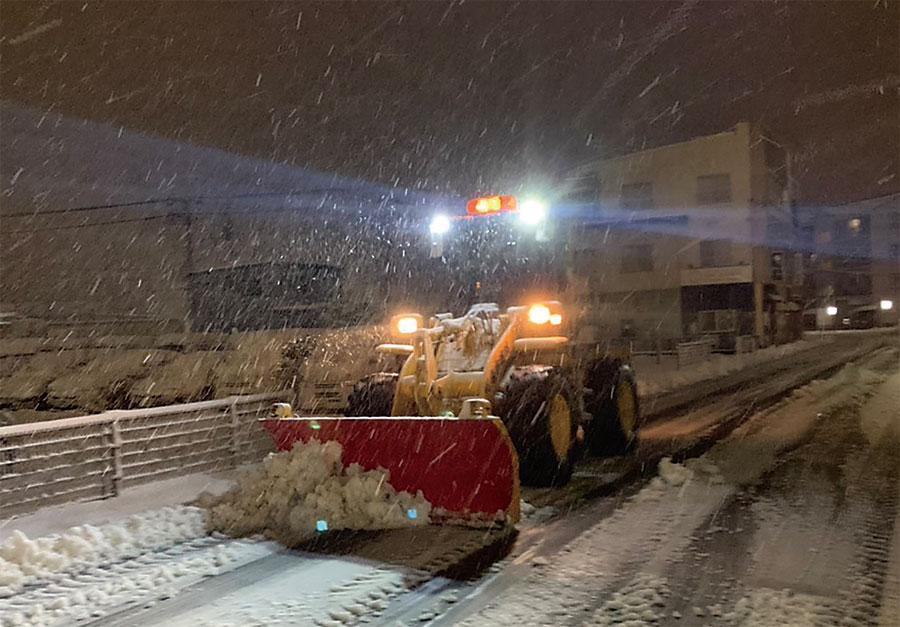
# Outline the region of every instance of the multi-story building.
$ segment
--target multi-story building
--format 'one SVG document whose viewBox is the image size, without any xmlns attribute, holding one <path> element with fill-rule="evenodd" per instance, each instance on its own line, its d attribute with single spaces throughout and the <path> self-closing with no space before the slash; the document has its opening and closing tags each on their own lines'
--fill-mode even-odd
<svg viewBox="0 0 900 627">
<path fill-rule="evenodd" d="M 667 340 L 708 335 L 730 338 L 751 335 L 762 345 L 789 340 L 799 334 L 802 297 L 801 257 L 788 248 L 792 240 L 791 183 L 787 150 L 758 126 L 743 122 L 728 131 L 583 165 L 567 175 L 568 202 L 594 203 L 598 210 L 585 225 L 577 226 L 570 243 L 572 258 L 569 285 L 573 299 L 582 305 L 587 326 L 597 335 L 654 336 Z"/>
<path fill-rule="evenodd" d="M 863 327 L 898 323 L 900 302 L 900 192 L 838 206 L 822 207 L 805 207 L 798 213 L 800 223 L 809 236 L 812 259 L 812 283 L 815 297 L 807 311 L 807 326 L 821 328 Z"/>
</svg>

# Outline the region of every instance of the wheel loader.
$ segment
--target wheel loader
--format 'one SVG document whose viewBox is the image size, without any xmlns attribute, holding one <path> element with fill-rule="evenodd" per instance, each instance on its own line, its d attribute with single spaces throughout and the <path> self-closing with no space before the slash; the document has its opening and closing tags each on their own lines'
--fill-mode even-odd
<svg viewBox="0 0 900 627">
<path fill-rule="evenodd" d="M 343 446 L 343 463 L 358 463 L 365 469 L 382 467 L 389 471 L 391 483 L 397 490 L 422 491 L 437 516 L 519 520 L 519 483 L 538 486 L 562 485 L 569 481 L 576 461 L 581 454 L 623 454 L 633 447 L 639 416 L 635 379 L 626 354 L 595 345 L 577 346 L 569 339 L 570 320 L 560 301 L 542 301 L 503 310 L 494 303 L 475 304 L 461 317 L 441 313 L 427 320 L 420 314 L 400 314 L 390 320 L 392 340 L 375 349 L 398 365 L 364 377 L 352 389 L 344 417 L 296 417 L 288 404 L 277 404 L 272 416 L 263 422 L 280 450 L 290 449 L 297 440 L 336 440 Z"/>
</svg>

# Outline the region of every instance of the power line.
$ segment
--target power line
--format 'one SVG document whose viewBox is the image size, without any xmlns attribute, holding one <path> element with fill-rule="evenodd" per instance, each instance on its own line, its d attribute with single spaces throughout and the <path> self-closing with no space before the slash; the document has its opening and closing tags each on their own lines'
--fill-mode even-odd
<svg viewBox="0 0 900 627">
<path fill-rule="evenodd" d="M 46 231 L 67 230 L 107 225 L 129 223 L 144 222 L 159 219 L 163 219 L 173 217 L 173 214 L 160 215 L 137 218 L 78 224 L 47 227 L 39 227 L 32 229 L 23 229 L 7 232 L 8 235 L 22 234 Z"/>
<path fill-rule="evenodd" d="M 296 196 L 315 195 L 371 196 L 363 189 L 335 188 L 319 188 L 306 190 L 293 190 L 286 192 L 257 192 L 228 195 L 221 195 L 173 197 L 167 197 L 127 202 L 91 205 L 61 209 L 53 209 L 40 211 L 0 214 L 0 218 L 20 218 L 71 213 L 76 213 L 143 206 L 158 204 L 196 203 L 208 201 L 237 200 L 259 198 L 288 198 Z M 402 205 L 415 205 L 415 203 L 393 195 L 385 195 L 377 200 L 384 202 L 389 200 Z"/>
</svg>

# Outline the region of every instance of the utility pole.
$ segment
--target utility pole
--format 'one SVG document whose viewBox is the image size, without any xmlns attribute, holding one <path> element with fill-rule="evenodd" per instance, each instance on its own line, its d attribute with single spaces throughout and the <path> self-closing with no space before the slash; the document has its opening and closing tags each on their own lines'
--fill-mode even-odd
<svg viewBox="0 0 900 627">
<path fill-rule="evenodd" d="M 188 200 L 175 201 L 180 205 L 180 210 L 174 210 L 169 214 L 178 222 L 179 217 L 183 227 L 184 255 L 180 273 L 184 300 L 184 330 L 188 333 L 191 329 L 191 304 L 190 275 L 194 269 L 193 219 Z"/>
</svg>

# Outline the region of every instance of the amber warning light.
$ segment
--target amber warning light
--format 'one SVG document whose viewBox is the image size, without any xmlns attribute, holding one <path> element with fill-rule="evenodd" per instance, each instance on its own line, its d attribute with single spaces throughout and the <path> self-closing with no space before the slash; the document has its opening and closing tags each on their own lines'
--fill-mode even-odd
<svg viewBox="0 0 900 627">
<path fill-rule="evenodd" d="M 473 215 L 482 215 L 506 211 L 517 211 L 517 202 L 515 197 L 511 195 L 492 195 L 475 198 L 468 201 L 467 206 L 467 213 Z"/>
</svg>

